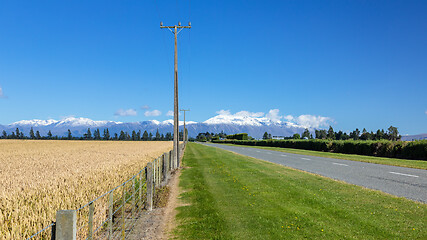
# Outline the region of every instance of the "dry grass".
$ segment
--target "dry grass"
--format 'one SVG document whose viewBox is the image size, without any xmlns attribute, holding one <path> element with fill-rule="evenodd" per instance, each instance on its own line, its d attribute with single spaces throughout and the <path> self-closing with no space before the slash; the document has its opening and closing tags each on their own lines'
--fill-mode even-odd
<svg viewBox="0 0 427 240">
<path fill-rule="evenodd" d="M 1 239 L 21 239 L 27 237 L 51 223 L 58 209 L 76 209 L 98 196 L 121 183 L 128 178 L 135 174 L 145 166 L 147 162 L 172 149 L 172 142 L 146 142 L 62 141 L 0 140 L 0 233 Z"/>
</svg>

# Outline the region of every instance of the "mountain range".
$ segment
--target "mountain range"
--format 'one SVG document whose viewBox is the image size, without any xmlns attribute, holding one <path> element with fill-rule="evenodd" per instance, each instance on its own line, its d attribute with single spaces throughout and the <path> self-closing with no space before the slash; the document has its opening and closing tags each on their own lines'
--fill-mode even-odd
<svg viewBox="0 0 427 240">
<path fill-rule="evenodd" d="M 0 132 L 4 130 L 9 134 L 19 128 L 27 137 L 31 128 L 35 131 L 39 131 L 42 136 L 46 136 L 49 130 L 55 136 L 67 136 L 69 128 L 74 137 L 82 137 L 89 127 L 93 131 L 96 129 L 100 129 L 102 135 L 103 129 L 108 128 L 111 136 L 115 133 L 119 134 L 122 130 L 130 134 L 133 130 L 142 132 L 145 131 L 155 134 L 158 129 L 160 134 L 164 133 L 173 132 L 173 119 L 163 121 L 151 120 L 147 121 L 135 122 L 97 121 L 87 118 L 82 118 L 69 117 L 61 120 L 56 120 L 52 119 L 46 120 L 24 120 L 5 125 L 0 125 Z M 313 133 L 314 128 L 303 124 L 290 121 L 282 121 L 272 118 L 247 114 L 220 114 L 203 122 L 186 121 L 186 125 L 190 137 L 196 137 L 198 133 L 204 132 L 217 133 L 222 131 L 227 134 L 246 133 L 255 138 L 262 138 L 265 131 L 275 136 L 291 136 L 295 133 L 301 134 L 307 126 Z M 407 141 L 427 139 L 427 134 L 420 134 L 416 135 L 403 135 L 402 140 Z M 183 130 L 183 122 L 180 120 L 180 130 Z"/>
<path fill-rule="evenodd" d="M 70 117 L 60 120 L 48 119 L 50 120 L 24 120 L 5 125 L 0 125 L 0 131 L 4 130 L 9 134 L 19 128 L 27 137 L 31 128 L 35 131 L 39 131 L 42 136 L 46 136 L 48 131 L 51 131 L 54 136 L 67 136 L 69 128 L 73 136 L 78 137 L 82 136 L 90 128 L 92 132 L 96 129 L 100 129 L 102 135 L 103 129 L 108 128 L 111 135 L 124 131 L 130 133 L 134 130 L 137 131 L 146 131 L 155 134 L 157 130 L 161 133 L 173 132 L 173 120 L 160 121 L 154 120 L 134 122 L 98 121 L 86 118 L 81 118 Z M 302 133 L 304 127 L 294 123 L 276 120 L 264 117 L 225 115 L 218 115 L 203 122 L 186 121 L 186 125 L 190 137 L 195 137 L 198 133 L 205 132 L 218 133 L 222 131 L 227 134 L 232 134 L 244 132 L 255 138 L 261 138 L 266 131 L 274 136 L 290 136 L 295 133 Z M 180 120 L 180 129 L 183 129 L 183 122 Z"/>
</svg>

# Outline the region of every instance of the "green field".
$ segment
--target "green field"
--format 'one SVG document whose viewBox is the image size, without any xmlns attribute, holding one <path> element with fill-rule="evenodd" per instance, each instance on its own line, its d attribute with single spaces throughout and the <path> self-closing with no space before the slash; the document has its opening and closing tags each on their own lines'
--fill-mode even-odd
<svg viewBox="0 0 427 240">
<path fill-rule="evenodd" d="M 270 150 L 278 151 L 288 153 L 306 155 L 323 157 L 330 158 L 341 159 L 355 161 L 367 162 L 372 163 L 388 165 L 404 167 L 414 168 L 427 170 L 427 161 L 423 160 L 412 160 L 404 159 L 390 158 L 370 156 L 352 154 L 348 154 L 325 152 L 299 149 L 289 148 L 272 147 L 260 146 L 253 146 L 230 144 L 222 144 L 225 145 L 244 147 L 249 147 Z"/>
<path fill-rule="evenodd" d="M 183 161 L 184 166 L 180 180 L 180 186 L 183 192 L 180 196 L 184 203 L 178 210 L 177 221 L 178 225 L 174 232 L 177 238 L 182 239 L 334 239 L 427 239 L 427 205 L 396 197 L 377 191 L 367 189 L 270 163 L 211 147 L 191 143 L 187 146 Z"/>
</svg>

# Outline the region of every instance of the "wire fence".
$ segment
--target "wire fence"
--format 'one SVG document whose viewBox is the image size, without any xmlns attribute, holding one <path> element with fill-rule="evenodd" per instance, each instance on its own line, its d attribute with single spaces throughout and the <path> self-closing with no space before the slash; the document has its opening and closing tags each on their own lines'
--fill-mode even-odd
<svg viewBox="0 0 427 240">
<path fill-rule="evenodd" d="M 170 150 L 146 165 L 147 166 L 136 174 L 121 184 L 75 210 L 59 210 L 57 213 L 56 222 L 53 222 L 30 237 L 26 240 L 39 240 L 57 239 L 57 234 L 62 236 L 66 235 L 75 236 L 75 239 L 87 240 L 104 239 L 126 239 L 134 227 L 142 212 L 153 208 L 153 198 L 157 188 L 166 185 L 169 179 L 170 172 L 176 169 L 180 166 L 180 159 L 174 160 L 174 151 Z M 185 148 L 185 144 L 179 144 L 179 153 L 183 152 Z"/>
</svg>

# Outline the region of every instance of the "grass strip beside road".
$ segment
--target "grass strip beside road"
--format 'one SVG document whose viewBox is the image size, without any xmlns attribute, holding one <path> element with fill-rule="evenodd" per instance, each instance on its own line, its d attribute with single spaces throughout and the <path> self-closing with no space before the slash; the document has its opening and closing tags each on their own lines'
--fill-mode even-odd
<svg viewBox="0 0 427 240">
<path fill-rule="evenodd" d="M 329 158 L 341 159 L 355 161 L 366 162 L 371 163 L 388 165 L 421 169 L 427 170 L 427 161 L 423 160 L 414 160 L 391 158 L 369 156 L 353 154 L 347 154 L 326 152 L 307 150 L 302 149 L 284 148 L 275 147 L 257 146 L 252 146 L 233 144 L 220 144 L 223 145 L 235 146 L 244 147 L 248 147 L 276 151 L 294 154 L 306 155 L 322 157 Z"/>
<path fill-rule="evenodd" d="M 174 233 L 178 239 L 300 239 L 304 238 L 325 239 L 427 239 L 427 224 L 425 220 L 427 213 L 427 205 L 361 187 L 340 182 L 327 178 L 240 155 L 216 148 L 190 143 L 187 147 L 183 161 L 184 166 L 180 180 L 180 185 L 183 190 L 181 198 L 185 205 L 178 208 L 177 221 L 178 225 Z"/>
</svg>

